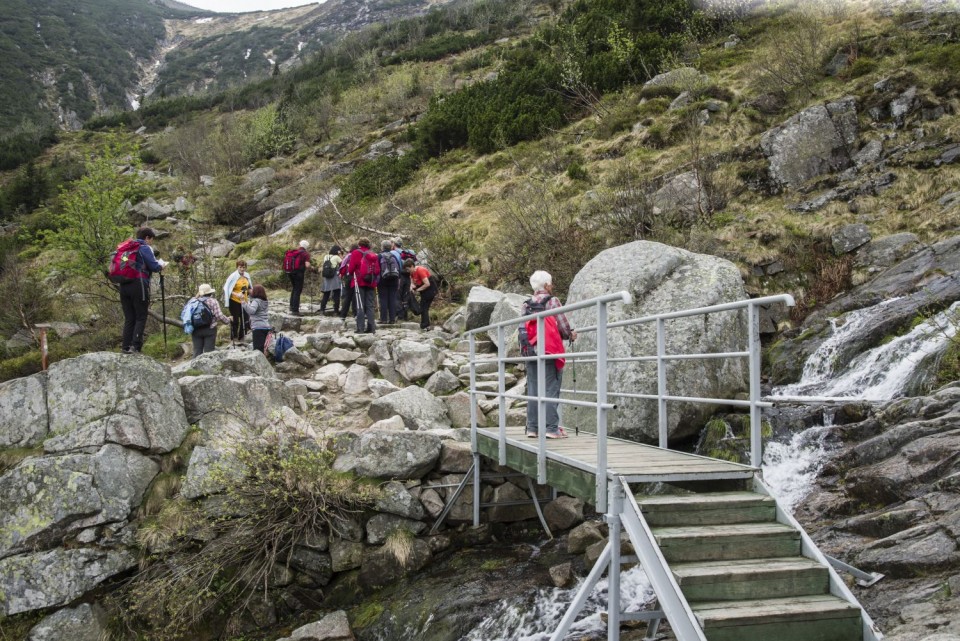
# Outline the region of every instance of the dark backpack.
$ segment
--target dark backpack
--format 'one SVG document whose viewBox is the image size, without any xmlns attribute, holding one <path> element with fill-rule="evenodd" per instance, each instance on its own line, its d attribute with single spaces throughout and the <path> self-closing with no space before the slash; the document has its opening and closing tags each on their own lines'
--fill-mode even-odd
<svg viewBox="0 0 960 641">
<path fill-rule="evenodd" d="M 297 272 L 303 270 L 307 254 L 301 247 L 296 249 L 288 250 L 285 253 L 282 265 L 283 272 L 290 273 Z"/>
<path fill-rule="evenodd" d="M 528 357 L 537 355 L 536 345 L 530 343 L 526 325 L 528 324 L 525 322 L 518 327 L 518 338 L 521 356 Z M 546 306 L 550 298 L 546 298 L 541 302 L 536 302 L 532 297 L 524 303 L 525 315 L 535 314 L 546 310 Z"/>
<path fill-rule="evenodd" d="M 144 241 L 136 239 L 129 239 L 120 243 L 112 256 L 108 273 L 109 281 L 120 284 L 126 284 L 142 278 L 144 271 L 139 265 L 141 261 L 139 251 Z"/>
<path fill-rule="evenodd" d="M 329 279 L 334 277 L 337 275 L 337 271 L 332 262 L 332 256 L 328 255 L 325 260 L 322 266 L 322 277 Z"/>
<path fill-rule="evenodd" d="M 367 249 L 363 254 L 359 271 L 362 281 L 367 284 L 375 284 L 381 272 L 380 267 L 380 259 L 378 254 Z"/>
<path fill-rule="evenodd" d="M 191 312 L 191 324 L 194 330 L 210 327 L 213 323 L 214 317 L 213 313 L 203 298 L 198 298 Z"/>
<path fill-rule="evenodd" d="M 274 358 L 275 362 L 283 362 L 284 356 L 288 350 L 294 346 L 292 340 L 282 334 L 278 334 L 275 340 L 274 347 Z"/>
<path fill-rule="evenodd" d="M 405 249 L 400 250 L 401 261 L 412 260 L 416 263 L 417 261 L 417 257 L 416 253 L 411 250 Z"/>
<path fill-rule="evenodd" d="M 400 269 L 396 257 L 389 251 L 379 254 L 380 268 L 380 281 L 386 283 L 392 283 L 399 281 Z"/>
</svg>

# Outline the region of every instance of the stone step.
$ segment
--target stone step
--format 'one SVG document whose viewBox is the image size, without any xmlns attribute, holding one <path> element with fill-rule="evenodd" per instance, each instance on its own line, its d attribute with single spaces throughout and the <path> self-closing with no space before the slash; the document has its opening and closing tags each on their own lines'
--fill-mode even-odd
<svg viewBox="0 0 960 641">
<path fill-rule="evenodd" d="M 691 603 L 691 607 L 708 640 L 714 641 L 862 641 L 862 626 L 859 608 L 833 596 L 820 595 L 758 600 L 697 602 Z"/>
<path fill-rule="evenodd" d="M 480 354 L 491 354 L 497 351 L 496 345 L 492 341 L 486 340 L 475 340 L 475 353 Z M 469 353 L 470 346 L 468 340 L 462 340 L 457 343 L 455 350 L 456 352 L 465 353 Z"/>
<path fill-rule="evenodd" d="M 730 561 L 715 561 L 680 563 L 670 565 L 676 580 L 688 601 L 744 600 L 829 594 L 829 574 L 827 568 L 810 559 L 802 557 L 783 557 L 779 558 L 761 558 Z"/>
<path fill-rule="evenodd" d="M 746 523 L 716 525 L 659 527 L 652 528 L 653 534 L 666 559 L 670 562 L 713 561 L 795 556 L 800 554 L 800 534 L 794 529 L 781 523 Z"/>
<path fill-rule="evenodd" d="M 637 502 L 646 520 L 652 527 L 666 526 L 726 524 L 774 521 L 776 517 L 776 503 L 773 498 L 752 492 L 716 492 L 681 495 L 637 496 Z"/>
</svg>

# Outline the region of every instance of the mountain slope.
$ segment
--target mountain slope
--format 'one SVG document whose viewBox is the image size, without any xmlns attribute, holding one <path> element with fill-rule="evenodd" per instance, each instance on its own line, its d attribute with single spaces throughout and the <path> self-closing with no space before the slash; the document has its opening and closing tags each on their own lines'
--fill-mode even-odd
<svg viewBox="0 0 960 641">
<path fill-rule="evenodd" d="M 138 63 L 151 57 L 160 41 L 165 38 L 164 18 L 187 15 L 143 0 L 98 0 L 91 2 L 76 2 L 72 0 L 7 0 L 0 18 L 0 119 L 0 128 L 7 131 L 26 122 L 42 127 L 53 124 L 74 129 L 98 111 L 127 108 L 130 104 L 129 95 L 137 83 L 139 75 Z"/>
</svg>

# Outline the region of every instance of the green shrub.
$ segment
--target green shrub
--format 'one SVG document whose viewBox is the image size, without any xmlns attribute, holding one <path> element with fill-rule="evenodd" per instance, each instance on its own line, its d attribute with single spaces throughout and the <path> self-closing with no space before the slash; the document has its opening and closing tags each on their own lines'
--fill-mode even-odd
<svg viewBox="0 0 960 641">
<path fill-rule="evenodd" d="M 409 153 L 399 157 L 390 155 L 385 155 L 373 160 L 362 163 L 347 179 L 341 190 L 341 197 L 348 201 L 359 202 L 371 199 L 379 199 L 389 196 L 409 181 L 413 174 L 420 165 L 417 154 Z"/>
<path fill-rule="evenodd" d="M 567 168 L 566 174 L 571 180 L 589 182 L 589 175 L 585 168 L 578 162 L 574 160 Z"/>
<path fill-rule="evenodd" d="M 350 475 L 333 471 L 334 452 L 308 444 L 257 441 L 238 443 L 211 472 L 212 485 L 225 487 L 217 514 L 230 514 L 230 518 L 204 514 L 191 504 L 181 501 L 169 502 L 141 528 L 138 537 L 147 550 L 141 571 L 116 598 L 124 624 L 145 640 L 193 638 L 192 630 L 225 612 L 242 616 L 244 605 L 270 585 L 274 569 L 287 565 L 295 547 L 314 537 L 342 535 L 343 523 L 355 513 L 370 508 L 381 495 L 378 486 Z M 149 553 L 157 548 L 174 553 L 175 565 L 155 560 Z M 198 539 L 213 543 L 197 545 Z M 191 535 L 203 531 L 202 539 Z"/>
<path fill-rule="evenodd" d="M 857 78 L 870 73 L 876 70 L 878 66 L 877 61 L 867 56 L 861 56 L 856 59 L 847 72 L 850 78 Z"/>
</svg>

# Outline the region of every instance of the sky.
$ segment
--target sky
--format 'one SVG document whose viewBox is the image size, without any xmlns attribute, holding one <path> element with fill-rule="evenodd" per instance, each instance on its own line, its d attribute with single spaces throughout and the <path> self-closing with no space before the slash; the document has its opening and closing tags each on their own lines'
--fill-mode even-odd
<svg viewBox="0 0 960 641">
<path fill-rule="evenodd" d="M 219 12 L 234 13 L 285 8 L 313 4 L 317 4 L 320 0 L 180 0 L 186 4 L 202 9 Z"/>
</svg>

